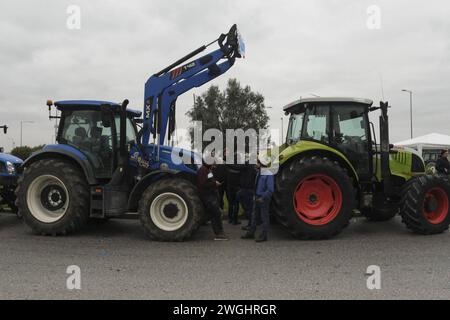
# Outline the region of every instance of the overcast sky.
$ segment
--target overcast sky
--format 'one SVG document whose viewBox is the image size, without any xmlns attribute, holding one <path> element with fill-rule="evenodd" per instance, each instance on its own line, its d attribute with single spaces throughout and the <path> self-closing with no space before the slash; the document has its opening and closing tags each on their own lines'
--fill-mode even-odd
<svg viewBox="0 0 450 320">
<path fill-rule="evenodd" d="M 222 32 L 226 32 L 233 23 L 237 23 L 246 41 L 247 53 L 245 60 L 239 60 L 229 72 L 203 87 L 191 91 L 178 99 L 178 128 L 190 126 L 184 114 L 192 104 L 192 93 L 201 94 L 210 84 L 217 84 L 223 88 L 228 78 L 236 78 L 244 85 L 248 85 L 265 96 L 272 127 L 280 127 L 283 106 L 301 96 L 354 96 L 368 98 L 378 101 L 382 98 L 382 82 L 384 90 L 384 98 L 391 103 L 391 141 L 409 139 L 409 96 L 400 90 L 405 89 L 414 90 L 414 126 L 415 136 L 434 132 L 450 134 L 450 5 L 449 0 L 407 0 L 366 1 L 362 0 L 238 1 L 190 0 L 152 1 L 45 1 L 1 0 L 0 5 L 0 98 L 1 124 L 8 124 L 11 128 L 8 134 L 0 136 L 0 144 L 10 149 L 13 141 L 20 144 L 20 120 L 34 120 L 32 124 L 24 124 L 23 137 L 24 144 L 33 145 L 52 142 L 53 123 L 49 122 L 45 105 L 46 99 L 96 99 L 118 101 L 128 98 L 132 107 L 141 110 L 143 103 L 143 86 L 149 76 L 194 49 L 214 39 Z M 66 25 L 68 5 L 78 5 L 81 10 L 81 30 L 69 30 Z M 368 14 L 367 10 L 370 5 L 377 5 L 381 10 L 381 28 L 373 30 L 367 27 Z"/>
</svg>

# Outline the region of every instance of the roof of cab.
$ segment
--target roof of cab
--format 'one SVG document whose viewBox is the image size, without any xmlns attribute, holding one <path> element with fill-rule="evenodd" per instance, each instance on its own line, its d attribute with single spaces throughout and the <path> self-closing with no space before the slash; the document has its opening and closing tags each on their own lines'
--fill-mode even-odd
<svg viewBox="0 0 450 320">
<path fill-rule="evenodd" d="M 309 103 L 335 102 L 344 103 L 355 103 L 362 104 L 370 106 L 373 104 L 373 101 L 369 99 L 360 98 L 346 97 L 314 97 L 312 98 L 302 98 L 291 103 L 282 108 L 284 109 L 282 110 L 286 111 L 291 108 Z"/>
<path fill-rule="evenodd" d="M 96 100 L 66 100 L 62 101 L 58 101 L 53 104 L 60 109 L 61 109 L 61 107 L 67 108 L 74 107 L 92 107 L 94 108 L 99 107 L 102 105 L 109 105 L 115 107 L 119 107 L 122 105 L 121 104 L 113 102 Z M 129 109 L 127 109 L 127 113 L 128 112 L 134 117 L 141 117 L 142 113 L 143 112 L 135 110 Z"/>
</svg>

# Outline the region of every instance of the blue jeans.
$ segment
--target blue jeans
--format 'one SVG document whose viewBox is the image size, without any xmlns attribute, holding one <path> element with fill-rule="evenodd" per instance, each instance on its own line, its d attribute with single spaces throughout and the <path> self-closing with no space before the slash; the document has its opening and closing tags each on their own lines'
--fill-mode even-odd
<svg viewBox="0 0 450 320">
<path fill-rule="evenodd" d="M 254 203 L 254 193 L 252 189 L 241 189 L 238 193 L 238 201 L 242 206 L 244 210 L 245 216 L 248 221 L 248 225 L 250 226 L 252 218 L 252 214 Z"/>
<path fill-rule="evenodd" d="M 228 206 L 228 218 L 229 222 L 238 222 L 239 206 L 239 201 L 237 195 L 238 190 L 233 188 L 228 188 L 226 194 L 227 194 Z"/>
<path fill-rule="evenodd" d="M 259 199 L 263 199 L 258 201 L 258 197 L 255 198 L 254 208 L 251 221 L 251 225 L 250 232 L 255 234 L 257 226 L 257 220 L 259 216 L 262 222 L 262 235 L 267 236 L 269 230 L 270 218 L 269 213 L 270 199 L 259 198 Z"/>
</svg>

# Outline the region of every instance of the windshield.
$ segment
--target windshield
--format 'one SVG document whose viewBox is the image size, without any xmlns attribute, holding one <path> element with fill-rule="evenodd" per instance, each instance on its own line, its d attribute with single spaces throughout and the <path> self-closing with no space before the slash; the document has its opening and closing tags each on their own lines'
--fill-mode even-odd
<svg viewBox="0 0 450 320">
<path fill-rule="evenodd" d="M 290 144 L 295 143 L 299 141 L 301 136 L 304 113 L 299 113 L 301 114 L 292 114 L 289 120 L 288 130 L 287 137 L 287 143 Z"/>
</svg>

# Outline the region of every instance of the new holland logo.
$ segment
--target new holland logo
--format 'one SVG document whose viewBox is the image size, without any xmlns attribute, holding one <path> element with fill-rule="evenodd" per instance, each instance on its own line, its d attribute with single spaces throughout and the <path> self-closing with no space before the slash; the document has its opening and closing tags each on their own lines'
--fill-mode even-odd
<svg viewBox="0 0 450 320">
<path fill-rule="evenodd" d="M 171 71 L 171 78 L 172 80 L 179 76 L 183 73 L 195 67 L 196 66 L 195 62 L 192 62 L 190 63 L 175 69 Z"/>
</svg>

